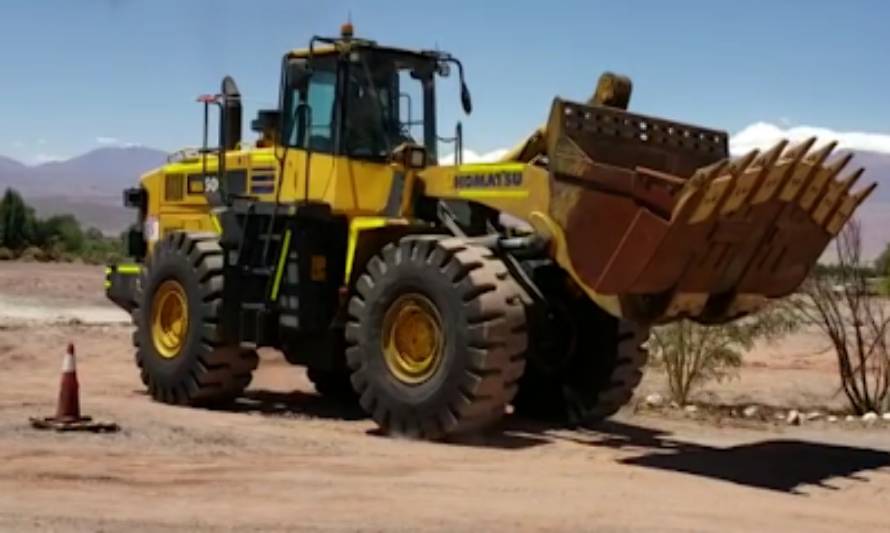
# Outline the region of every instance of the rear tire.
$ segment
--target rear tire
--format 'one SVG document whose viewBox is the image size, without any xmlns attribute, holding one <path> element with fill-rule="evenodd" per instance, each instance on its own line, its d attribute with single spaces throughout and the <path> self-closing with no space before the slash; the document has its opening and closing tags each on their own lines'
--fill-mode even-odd
<svg viewBox="0 0 890 533">
<path fill-rule="evenodd" d="M 503 264 L 489 249 L 468 243 L 458 238 L 426 236 L 404 238 L 397 244 L 390 244 L 368 262 L 366 271 L 358 280 L 349 307 L 349 320 L 346 331 L 348 364 L 352 370 L 352 384 L 360 396 L 360 403 L 384 432 L 428 439 L 436 439 L 484 428 L 498 420 L 516 393 L 518 381 L 523 371 L 526 345 L 525 316 L 520 289 Z M 385 343 L 391 329 L 388 317 L 407 297 L 430 308 L 425 311 L 410 310 L 428 317 L 439 326 L 430 326 L 435 333 L 418 333 L 409 343 L 441 334 L 441 342 L 430 342 L 429 346 L 440 346 L 428 368 L 412 377 L 397 371 Z"/>
<path fill-rule="evenodd" d="M 544 332 L 540 328 L 555 328 L 560 348 L 543 349 L 540 344 L 535 344 L 530 355 L 514 404 L 517 414 L 545 421 L 576 425 L 596 422 L 613 415 L 632 398 L 633 392 L 642 379 L 642 371 L 648 359 L 648 352 L 643 345 L 648 338 L 648 329 L 610 315 L 581 293 L 573 294 L 562 271 L 555 275 L 552 269 L 547 276 L 534 278 L 556 314 L 556 320 L 549 324 L 535 324 L 530 335 L 538 340 Z"/>
<path fill-rule="evenodd" d="M 140 377 L 154 399 L 165 403 L 188 405 L 210 405 L 228 402 L 239 396 L 251 381 L 253 371 L 258 365 L 258 354 L 225 340 L 219 327 L 222 309 L 223 267 L 222 251 L 216 234 L 198 234 L 177 232 L 169 235 L 156 244 L 146 263 L 136 292 L 137 307 L 132 314 L 136 329 L 133 337 Z M 179 285 L 184 296 L 186 322 L 177 350 L 168 349 L 156 333 L 158 328 L 156 292 L 170 282 Z"/>
</svg>

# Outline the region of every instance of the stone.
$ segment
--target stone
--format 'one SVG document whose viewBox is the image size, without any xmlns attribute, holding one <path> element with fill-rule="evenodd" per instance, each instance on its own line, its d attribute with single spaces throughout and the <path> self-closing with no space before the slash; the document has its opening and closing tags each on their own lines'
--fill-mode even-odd
<svg viewBox="0 0 890 533">
<path fill-rule="evenodd" d="M 878 415 L 874 412 L 869 412 L 864 414 L 861 418 L 863 422 L 867 422 L 870 423 L 875 421 L 878 420 Z"/>
<path fill-rule="evenodd" d="M 659 407 L 663 406 L 665 401 L 662 395 L 657 393 L 653 393 L 646 396 L 644 400 L 647 406 L 654 407 Z"/>
<path fill-rule="evenodd" d="M 830 415 L 825 419 L 829 422 L 833 423 L 838 421 L 838 417 L 834 415 Z"/>
<path fill-rule="evenodd" d="M 890 412 L 884 412 L 882 416 L 883 420 L 888 421 L 890 421 Z"/>
<path fill-rule="evenodd" d="M 853 415 L 848 415 L 845 417 L 845 421 L 848 422 L 852 422 L 858 419 Z"/>
<path fill-rule="evenodd" d="M 804 417 L 805 421 L 810 421 L 818 419 L 822 417 L 822 413 L 818 411 L 812 411 L 807 413 Z"/>
<path fill-rule="evenodd" d="M 796 410 L 792 410 L 787 413 L 786 422 L 790 425 L 800 425 L 802 418 L 800 412 Z"/>
<path fill-rule="evenodd" d="M 691 404 L 684 406 L 684 411 L 688 413 L 695 413 L 698 411 L 698 407 L 695 405 Z"/>
<path fill-rule="evenodd" d="M 745 408 L 742 413 L 745 418 L 753 418 L 758 415 L 759 411 L 759 406 L 752 405 Z"/>
</svg>

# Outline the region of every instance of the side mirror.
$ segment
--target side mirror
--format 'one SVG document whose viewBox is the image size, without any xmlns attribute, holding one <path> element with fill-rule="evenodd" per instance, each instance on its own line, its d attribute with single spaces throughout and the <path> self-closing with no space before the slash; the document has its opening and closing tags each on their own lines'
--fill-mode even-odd
<svg viewBox="0 0 890 533">
<path fill-rule="evenodd" d="M 305 61 L 294 60 L 288 63 L 286 71 L 287 80 L 287 84 L 289 88 L 300 91 L 305 94 L 307 88 L 311 77 L 311 71 Z"/>
<path fill-rule="evenodd" d="M 462 80 L 461 85 L 461 101 L 462 107 L 464 111 L 467 115 L 471 114 L 472 110 L 472 102 L 470 92 L 466 84 Z"/>
</svg>

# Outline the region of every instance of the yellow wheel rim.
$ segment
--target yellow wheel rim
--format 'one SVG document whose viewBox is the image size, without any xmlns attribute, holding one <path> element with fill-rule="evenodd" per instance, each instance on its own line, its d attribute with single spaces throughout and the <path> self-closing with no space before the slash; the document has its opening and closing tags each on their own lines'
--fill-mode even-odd
<svg viewBox="0 0 890 533">
<path fill-rule="evenodd" d="M 394 377 L 405 384 L 418 384 L 427 380 L 434 374 L 442 359 L 443 345 L 442 322 L 440 314 L 434 304 L 426 297 L 416 293 L 411 293 L 399 297 L 391 305 L 384 316 L 382 343 L 384 357 L 388 367 Z"/>
<path fill-rule="evenodd" d="M 179 355 L 185 340 L 188 330 L 188 306 L 185 291 L 181 284 L 175 280 L 166 280 L 156 289 L 152 303 L 152 315 L 151 326 L 153 343 L 158 354 L 165 358 L 170 359 Z"/>
</svg>

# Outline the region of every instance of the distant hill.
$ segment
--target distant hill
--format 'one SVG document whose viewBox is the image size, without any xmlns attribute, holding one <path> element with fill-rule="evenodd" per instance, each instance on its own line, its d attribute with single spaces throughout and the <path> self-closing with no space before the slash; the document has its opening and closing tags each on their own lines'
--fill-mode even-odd
<svg viewBox="0 0 890 533">
<path fill-rule="evenodd" d="M 119 233 L 133 221 L 133 213 L 121 205 L 121 191 L 136 184 L 139 176 L 145 172 L 164 164 L 167 154 L 163 151 L 140 147 L 105 147 L 65 161 L 28 166 L 7 157 L 0 156 L 0 189 L 10 186 L 18 189 L 42 216 L 60 213 L 72 213 L 88 225 L 93 225 L 108 233 Z M 867 170 L 859 186 L 875 180 L 880 185 L 858 213 L 863 223 L 865 252 L 866 257 L 876 257 L 890 238 L 890 153 L 857 152 L 850 169 L 863 165 Z"/>
<path fill-rule="evenodd" d="M 0 156 L 0 190 L 10 187 L 17 189 L 36 210 L 39 216 L 68 213 L 72 213 L 86 226 L 94 226 L 107 233 L 116 234 L 126 228 L 134 219 L 134 212 L 122 206 L 122 189 L 136 185 L 140 175 L 165 163 L 167 152 L 141 147 L 103 147 L 64 161 L 52 162 L 29 166 L 8 157 Z"/>
<path fill-rule="evenodd" d="M 27 166 L 14 160 L 0 156 L 0 186 L 12 186 L 29 197 L 52 195 L 76 197 L 119 195 L 121 189 L 136 183 L 140 174 L 165 163 L 167 155 L 164 151 L 141 147 L 104 147 L 64 161 L 50 162 L 32 166 Z"/>
<path fill-rule="evenodd" d="M 27 168 L 25 165 L 13 159 L 4 156 L 0 156 L 0 180 L 2 180 L 2 176 L 8 173 L 11 175 L 12 173 L 21 172 L 22 170 Z"/>
</svg>

